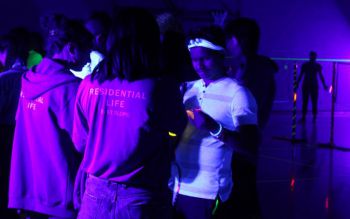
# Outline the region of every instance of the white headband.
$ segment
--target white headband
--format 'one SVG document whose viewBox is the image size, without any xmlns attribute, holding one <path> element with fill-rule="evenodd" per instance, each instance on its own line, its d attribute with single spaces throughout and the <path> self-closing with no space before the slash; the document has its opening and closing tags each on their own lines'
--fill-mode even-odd
<svg viewBox="0 0 350 219">
<path fill-rule="evenodd" d="M 188 48 L 189 50 L 194 47 L 202 47 L 218 51 L 224 51 L 225 49 L 223 47 L 216 45 L 209 41 L 201 38 L 196 38 L 194 39 L 189 41 Z"/>
</svg>

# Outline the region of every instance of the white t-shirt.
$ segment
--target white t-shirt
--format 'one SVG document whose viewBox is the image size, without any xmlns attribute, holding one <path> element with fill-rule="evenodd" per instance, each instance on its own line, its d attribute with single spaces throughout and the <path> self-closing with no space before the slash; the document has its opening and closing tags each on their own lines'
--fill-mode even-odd
<svg viewBox="0 0 350 219">
<path fill-rule="evenodd" d="M 94 69 L 104 58 L 103 54 L 97 51 L 94 50 L 90 52 L 90 62 L 89 62 L 85 64 L 81 71 L 75 71 L 71 69 L 70 71 L 77 77 L 84 79 L 84 78 L 92 73 Z"/>
<path fill-rule="evenodd" d="M 209 132 L 195 128 L 191 123 L 188 123 L 178 147 L 176 151 L 176 163 L 173 167 L 170 185 L 174 187 L 174 192 L 178 192 L 183 195 L 199 198 L 214 200 L 219 194 L 221 201 L 226 201 L 230 194 L 233 184 L 232 179 L 231 162 L 233 150 L 231 146 L 226 145 L 217 139 L 211 136 Z M 199 80 L 188 83 L 188 88 L 184 96 L 184 102 L 186 109 L 192 109 L 199 108 L 220 123 L 224 128 L 234 131 L 240 125 L 257 124 L 257 107 L 254 98 L 248 89 L 239 85 L 237 81 L 233 79 L 225 77 L 211 83 L 206 87 L 203 80 Z"/>
</svg>

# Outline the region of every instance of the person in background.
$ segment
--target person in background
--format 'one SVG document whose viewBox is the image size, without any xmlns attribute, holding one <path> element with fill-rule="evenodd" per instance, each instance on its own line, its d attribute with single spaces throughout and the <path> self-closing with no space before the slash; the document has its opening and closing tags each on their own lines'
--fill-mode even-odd
<svg viewBox="0 0 350 219">
<path fill-rule="evenodd" d="M 302 117 L 300 121 L 305 122 L 307 112 L 309 96 L 311 96 L 312 106 L 313 121 L 315 122 L 317 118 L 318 106 L 317 108 L 318 100 L 318 93 L 319 88 L 318 77 L 320 78 L 324 89 L 327 91 L 328 87 L 325 82 L 324 77 L 322 73 L 322 68 L 320 64 L 316 62 L 317 57 L 317 53 L 313 51 L 310 51 L 309 56 L 309 61 L 302 65 L 300 74 L 297 81 L 297 88 L 304 76 L 302 87 L 302 95 L 303 99 L 302 110 Z"/>
<path fill-rule="evenodd" d="M 10 30 L 9 33 L 1 37 L 0 42 L 0 60 L 3 71 L 6 71 L 19 66 L 25 67 L 26 61 L 27 56 L 28 58 L 28 50 L 29 46 L 28 42 L 30 39 L 30 32 L 25 28 L 21 27 L 17 27 Z"/>
<path fill-rule="evenodd" d="M 7 70 L 11 67 L 11 64 L 9 64 L 10 61 L 11 51 L 8 51 L 14 46 L 12 42 L 14 41 L 8 36 L 3 35 L 0 39 L 0 73 Z"/>
<path fill-rule="evenodd" d="M 135 219 L 148 218 L 157 219 L 170 218 L 171 200 L 171 194 L 167 187 L 167 183 L 170 175 L 170 163 L 174 153 L 173 141 L 175 136 L 180 137 L 186 124 L 186 118 L 177 84 L 172 78 L 168 78 L 161 72 L 160 55 L 160 34 L 155 18 L 142 8 L 127 8 L 120 11 L 113 19 L 113 25 L 107 40 L 107 56 L 93 73 L 84 79 L 78 91 L 74 121 L 73 140 L 78 151 L 84 154 L 81 169 L 88 177 L 79 185 L 86 187 L 77 191 L 84 191 L 78 216 L 79 219 L 96 218 L 106 219 L 111 218 L 126 219 L 131 218 Z"/>
<path fill-rule="evenodd" d="M 229 69 L 228 74 L 238 80 L 251 91 L 257 101 L 258 109 L 258 123 L 260 128 L 263 129 L 266 125 L 269 119 L 271 113 L 276 90 L 276 84 L 274 76 L 278 71 L 278 67 L 276 63 L 268 57 L 258 54 L 259 43 L 260 39 L 260 28 L 255 20 L 248 18 L 239 18 L 226 22 L 224 27 L 226 35 L 227 41 L 226 47 L 229 58 L 228 59 L 228 63 Z"/>
<path fill-rule="evenodd" d="M 88 75 L 92 73 L 98 64 L 104 59 L 106 52 L 106 41 L 111 25 L 111 18 L 107 13 L 103 12 L 93 12 L 90 16 L 85 23 L 85 26 L 89 32 L 94 36 L 93 45 L 93 49 L 90 54 L 90 61 L 84 66 L 80 72 L 76 71 L 72 71 L 77 77 L 84 78 Z"/>
<path fill-rule="evenodd" d="M 192 65 L 191 60 L 186 44 L 186 37 L 184 33 L 180 22 L 173 14 L 169 13 L 164 13 L 157 16 L 157 22 L 160 28 L 162 47 L 162 63 L 164 71 L 171 75 L 181 84 L 188 81 L 192 81 L 198 79 L 198 76 L 194 70 Z M 185 88 L 182 85 L 181 88 Z"/>
<path fill-rule="evenodd" d="M 17 108 L 21 85 L 21 79 L 22 75 L 27 69 L 24 63 L 28 56 L 29 49 L 28 40 L 29 32 L 23 28 L 16 28 L 0 38 L 1 51 L 6 51 L 7 56 L 4 62 L 8 63 L 12 62 L 12 67 L 4 72 L 0 73 L 0 143 L 1 149 L 0 168 L 0 181 L 1 185 L 0 187 L 2 196 L 0 202 L 0 215 L 4 218 L 16 218 L 17 216 L 15 211 L 7 208 L 8 202 L 8 196 L 9 176 L 12 146 L 15 126 L 15 116 Z"/>
<path fill-rule="evenodd" d="M 225 36 L 220 27 L 211 26 L 201 28 L 192 32 L 189 37 L 188 47 L 191 56 L 193 67 L 201 79 L 187 83 L 187 88 L 183 100 L 189 116 L 189 122 L 176 151 L 176 159 L 173 166 L 172 176 L 169 184 L 174 193 L 174 200 L 175 218 L 184 218 L 188 219 L 197 218 L 203 219 L 216 217 L 218 208 L 220 209 L 220 203 L 225 203 L 229 198 L 233 184 L 232 180 L 231 163 L 232 153 L 250 153 L 248 148 L 244 148 L 240 143 L 240 139 L 248 136 L 254 139 L 257 126 L 256 103 L 249 90 L 239 85 L 237 81 L 227 76 L 224 63 L 225 57 Z"/>
<path fill-rule="evenodd" d="M 76 218 L 76 212 L 73 207 L 73 191 L 74 179 L 80 162 L 80 158 L 73 144 L 71 137 L 72 132 L 74 104 L 77 90 L 81 80 L 74 76 L 68 69 L 79 69 L 88 60 L 92 42 L 92 37 L 81 23 L 69 19 L 62 15 L 50 15 L 42 18 L 42 26 L 46 34 L 46 48 L 47 54 L 43 60 L 22 76 L 22 84 L 16 118 L 16 124 L 11 161 L 9 196 L 9 208 L 19 209 L 22 217 L 31 219 L 40 218 Z"/>
<path fill-rule="evenodd" d="M 278 70 L 276 63 L 269 58 L 258 54 L 259 43 L 260 39 L 260 28 L 255 20 L 248 18 L 236 18 L 225 23 L 224 28 L 226 36 L 226 47 L 228 55 L 227 64 L 229 68 L 228 75 L 238 80 L 243 85 L 247 87 L 252 93 L 257 103 L 258 124 L 259 130 L 257 138 L 245 139 L 242 143 L 245 147 L 250 148 L 251 153 L 247 156 L 247 154 L 234 154 L 232 161 L 233 180 L 235 183 L 228 205 L 226 205 L 228 211 L 226 214 L 228 218 L 232 217 L 239 218 L 260 218 L 260 213 L 259 200 L 256 185 L 256 179 L 258 159 L 258 151 L 260 143 L 261 135 L 270 117 L 275 96 L 276 88 L 275 78 L 274 77 Z"/>
</svg>

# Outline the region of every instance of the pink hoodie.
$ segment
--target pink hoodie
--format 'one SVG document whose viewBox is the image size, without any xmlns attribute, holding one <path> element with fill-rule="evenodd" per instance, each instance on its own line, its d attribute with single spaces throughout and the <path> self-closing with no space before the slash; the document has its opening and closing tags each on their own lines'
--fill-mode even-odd
<svg viewBox="0 0 350 219">
<path fill-rule="evenodd" d="M 41 63 L 30 71 L 24 74 L 22 78 L 22 87 L 16 117 L 16 125 L 12 155 L 9 194 L 9 208 L 23 209 L 60 217 L 74 217 L 72 196 L 74 180 L 79 164 L 80 160 L 71 140 L 74 104 L 77 90 L 80 82 L 65 66 L 48 58 L 44 58 Z"/>
</svg>

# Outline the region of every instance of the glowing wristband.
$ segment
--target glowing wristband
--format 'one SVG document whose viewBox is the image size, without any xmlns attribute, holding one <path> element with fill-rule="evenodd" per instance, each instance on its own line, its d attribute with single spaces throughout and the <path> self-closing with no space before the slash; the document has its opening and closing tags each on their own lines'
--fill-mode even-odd
<svg viewBox="0 0 350 219">
<path fill-rule="evenodd" d="M 169 131 L 168 133 L 170 137 L 176 137 L 177 136 L 176 133 L 171 132 Z"/>
<path fill-rule="evenodd" d="M 209 133 L 214 137 L 219 137 L 223 130 L 223 128 L 221 124 L 219 123 L 218 122 L 219 126 L 219 130 L 218 131 L 214 133 L 210 131 Z"/>
</svg>

